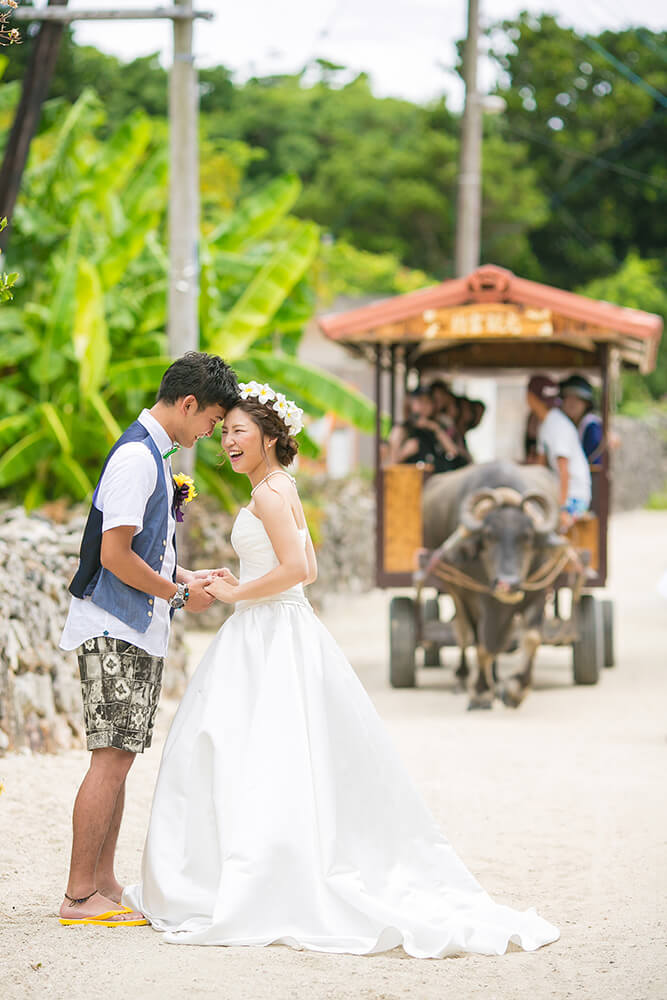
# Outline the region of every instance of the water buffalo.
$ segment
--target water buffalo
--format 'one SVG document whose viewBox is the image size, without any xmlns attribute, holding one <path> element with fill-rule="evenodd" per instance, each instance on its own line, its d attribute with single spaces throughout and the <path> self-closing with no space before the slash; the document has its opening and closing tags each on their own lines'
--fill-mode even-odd
<svg viewBox="0 0 667 1000">
<path fill-rule="evenodd" d="M 540 642 L 547 586 L 531 589 L 537 583 L 527 584 L 541 567 L 554 563 L 567 541 L 555 532 L 558 520 L 557 482 L 543 466 L 522 467 L 510 462 L 493 462 L 430 478 L 424 493 L 425 542 L 433 552 L 426 574 L 437 575 L 439 567 L 455 571 L 447 586 L 456 606 L 455 628 L 461 651 L 471 644 L 476 646 L 477 668 L 470 677 L 470 708 L 490 708 L 496 692 L 508 706 L 517 707 L 530 689 L 534 656 Z M 518 673 L 498 685 L 494 684 L 494 661 L 518 633 L 524 660 Z"/>
</svg>

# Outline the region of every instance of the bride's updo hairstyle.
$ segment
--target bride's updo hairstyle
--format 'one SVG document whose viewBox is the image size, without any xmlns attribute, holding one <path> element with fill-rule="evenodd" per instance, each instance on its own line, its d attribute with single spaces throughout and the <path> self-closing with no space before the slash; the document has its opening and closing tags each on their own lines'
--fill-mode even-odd
<svg viewBox="0 0 667 1000">
<path fill-rule="evenodd" d="M 248 414 L 259 429 L 262 436 L 262 449 L 266 457 L 263 440 L 264 436 L 276 439 L 275 446 L 276 457 L 281 465 L 286 467 L 292 464 L 298 452 L 298 442 L 282 418 L 273 408 L 272 402 L 262 403 L 255 398 L 238 399 L 234 406 Z"/>
</svg>

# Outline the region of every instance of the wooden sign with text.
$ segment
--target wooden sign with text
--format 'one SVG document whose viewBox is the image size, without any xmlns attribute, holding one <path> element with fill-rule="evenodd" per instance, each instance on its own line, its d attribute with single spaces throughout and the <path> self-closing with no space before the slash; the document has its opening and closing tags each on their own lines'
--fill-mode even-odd
<svg viewBox="0 0 667 1000">
<path fill-rule="evenodd" d="M 523 337 L 549 337 L 553 335 L 552 315 L 550 309 L 536 309 L 503 303 L 487 303 L 440 310 L 428 310 L 423 313 L 422 320 L 425 325 L 423 335 L 425 339 L 462 339 L 498 337 L 504 338 Z"/>
</svg>

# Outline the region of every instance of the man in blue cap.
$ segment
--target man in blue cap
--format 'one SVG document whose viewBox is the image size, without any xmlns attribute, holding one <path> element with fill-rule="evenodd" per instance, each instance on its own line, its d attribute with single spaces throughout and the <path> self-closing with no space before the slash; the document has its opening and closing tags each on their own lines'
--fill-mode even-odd
<svg viewBox="0 0 667 1000">
<path fill-rule="evenodd" d="M 532 375 L 527 387 L 527 404 L 539 422 L 537 437 L 538 462 L 547 465 L 559 477 L 560 529 L 565 532 L 577 517 L 585 513 L 589 508 L 591 500 L 591 475 L 589 465 L 580 443 L 576 428 L 558 406 L 558 385 L 546 375 Z"/>
</svg>

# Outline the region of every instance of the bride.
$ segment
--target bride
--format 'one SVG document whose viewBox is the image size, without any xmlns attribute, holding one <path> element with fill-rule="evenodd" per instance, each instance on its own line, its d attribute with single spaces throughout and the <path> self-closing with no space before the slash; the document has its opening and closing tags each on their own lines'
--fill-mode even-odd
<svg viewBox="0 0 667 1000">
<path fill-rule="evenodd" d="M 252 487 L 250 504 L 238 513 L 230 539 L 240 559 L 240 580 L 224 569 L 208 591 L 236 609 L 214 639 L 191 680 L 165 742 L 142 864 L 142 882 L 125 889 L 122 902 L 143 913 L 170 943 L 209 945 L 266 945 L 277 943 L 324 952 L 373 953 L 400 946 L 414 957 L 441 957 L 463 952 L 503 954 L 511 940 L 530 951 L 557 939 L 560 932 L 532 909 L 521 912 L 494 902 L 462 863 L 439 829 L 397 756 L 366 693 L 343 654 L 310 607 L 302 587 L 316 578 L 316 558 L 294 479 L 284 469 L 295 457 L 302 412 L 267 386 L 241 385 L 241 400 L 224 418 L 222 444 L 235 471 L 247 475 Z"/>
</svg>

